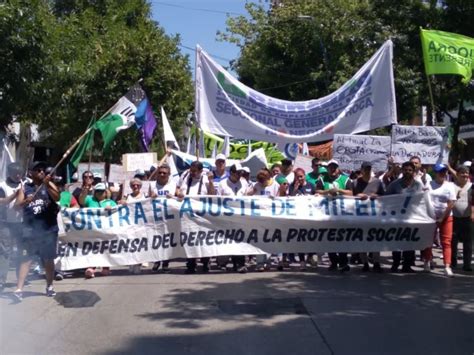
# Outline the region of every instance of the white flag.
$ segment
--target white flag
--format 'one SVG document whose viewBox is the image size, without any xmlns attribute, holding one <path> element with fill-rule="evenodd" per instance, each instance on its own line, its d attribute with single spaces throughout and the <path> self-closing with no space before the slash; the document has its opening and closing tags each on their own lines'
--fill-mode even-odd
<svg viewBox="0 0 474 355">
<path fill-rule="evenodd" d="M 180 148 L 176 139 L 174 135 L 170 125 L 163 107 L 161 107 L 161 113 L 163 125 L 164 138 L 166 146 L 171 148 L 174 149 L 180 150 Z"/>
</svg>

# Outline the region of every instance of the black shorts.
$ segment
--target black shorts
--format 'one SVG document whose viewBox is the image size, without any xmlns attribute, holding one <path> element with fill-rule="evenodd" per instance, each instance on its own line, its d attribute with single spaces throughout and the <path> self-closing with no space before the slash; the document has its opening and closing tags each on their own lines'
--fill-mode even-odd
<svg viewBox="0 0 474 355">
<path fill-rule="evenodd" d="M 41 232 L 34 236 L 31 236 L 27 238 L 24 237 L 18 240 L 18 250 L 20 257 L 26 259 L 30 259 L 36 256 L 40 257 L 43 260 L 55 260 L 57 253 L 57 243 L 58 237 L 56 232 Z"/>
</svg>

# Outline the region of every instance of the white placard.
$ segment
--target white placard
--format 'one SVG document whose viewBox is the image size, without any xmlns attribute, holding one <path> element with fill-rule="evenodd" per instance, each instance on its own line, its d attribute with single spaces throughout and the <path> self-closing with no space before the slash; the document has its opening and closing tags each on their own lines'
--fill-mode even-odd
<svg viewBox="0 0 474 355">
<path fill-rule="evenodd" d="M 306 172 L 304 173 L 309 173 L 313 171 L 312 164 L 313 157 L 304 155 L 298 154 L 294 162 L 294 167 L 297 168 L 301 168 Z"/>
<path fill-rule="evenodd" d="M 100 173 L 102 177 L 103 181 L 105 178 L 105 163 L 103 162 L 96 162 L 92 163 L 79 163 L 77 170 L 78 176 L 79 181 L 82 181 L 82 174 L 86 171 L 90 170 L 93 173 Z"/>
<path fill-rule="evenodd" d="M 124 171 L 129 172 L 133 172 L 139 169 L 145 170 L 149 170 L 152 165 L 157 163 L 157 152 L 149 152 L 147 153 L 133 153 L 123 154 L 122 159 Z"/>
<path fill-rule="evenodd" d="M 385 171 L 387 167 L 387 161 L 390 154 L 391 137 L 387 136 L 352 135 L 339 134 L 335 134 L 333 144 L 333 158 L 339 162 L 339 167 L 343 170 L 357 170 L 361 168 L 361 164 L 365 161 L 372 162 L 372 171 Z"/>
<path fill-rule="evenodd" d="M 421 163 L 425 164 L 448 163 L 449 152 L 447 148 L 448 129 L 444 127 L 432 126 L 410 126 L 394 125 L 392 128 L 392 146 L 391 153 L 396 163 L 402 163 L 409 160 L 412 156 L 417 156 L 421 158 Z"/>
</svg>

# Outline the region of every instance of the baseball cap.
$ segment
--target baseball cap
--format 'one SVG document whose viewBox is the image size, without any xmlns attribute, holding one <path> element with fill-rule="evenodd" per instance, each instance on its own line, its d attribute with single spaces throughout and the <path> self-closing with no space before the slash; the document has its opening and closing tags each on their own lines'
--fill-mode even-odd
<svg viewBox="0 0 474 355">
<path fill-rule="evenodd" d="M 329 166 L 333 164 L 334 165 L 339 166 L 339 164 L 337 160 L 333 159 L 332 159 L 327 162 L 327 166 Z"/>
<path fill-rule="evenodd" d="M 102 177 L 101 173 L 97 172 L 94 172 L 93 174 L 93 178 L 96 179 L 102 179 Z"/>
<path fill-rule="evenodd" d="M 327 168 L 323 166 L 320 166 L 318 170 L 319 175 L 320 174 L 324 174 L 327 173 Z"/>
<path fill-rule="evenodd" d="M 103 183 L 99 183 L 94 186 L 94 191 L 105 191 L 106 189 L 106 185 Z"/>
<path fill-rule="evenodd" d="M 250 173 L 250 171 L 249 167 L 242 167 L 242 169 L 241 170 L 247 173 Z"/>
<path fill-rule="evenodd" d="M 275 179 L 278 184 L 288 183 L 287 179 L 283 176 L 279 176 Z"/>
<path fill-rule="evenodd" d="M 226 160 L 226 156 L 224 154 L 220 153 L 219 155 L 218 153 L 215 159 L 215 161 L 220 160 L 224 160 L 224 161 Z"/>
<path fill-rule="evenodd" d="M 445 171 L 449 169 L 448 168 L 445 164 L 442 164 L 438 163 L 440 164 L 435 164 L 433 168 L 434 171 L 438 173 L 439 172 Z"/>
<path fill-rule="evenodd" d="M 472 165 L 472 162 L 470 161 L 465 161 L 462 165 L 469 167 L 473 166 Z"/>
<path fill-rule="evenodd" d="M 135 175 L 143 176 L 145 175 L 145 171 L 142 169 L 138 169 L 135 171 Z"/>
<path fill-rule="evenodd" d="M 368 161 L 364 161 L 361 165 L 361 169 L 368 168 L 372 168 L 372 163 Z"/>
<path fill-rule="evenodd" d="M 20 164 L 16 162 L 11 162 L 13 163 L 8 164 L 7 169 L 9 175 L 20 174 L 20 175 L 23 174 L 23 169 Z"/>
<path fill-rule="evenodd" d="M 43 161 L 37 161 L 30 164 L 30 170 L 34 170 L 38 168 L 47 168 L 49 164 L 47 162 Z"/>
</svg>

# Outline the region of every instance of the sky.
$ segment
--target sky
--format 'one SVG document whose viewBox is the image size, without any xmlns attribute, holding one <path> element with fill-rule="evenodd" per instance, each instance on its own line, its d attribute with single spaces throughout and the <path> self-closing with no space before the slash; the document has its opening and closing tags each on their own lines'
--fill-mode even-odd
<svg viewBox="0 0 474 355">
<path fill-rule="evenodd" d="M 195 58 L 195 48 L 197 43 L 216 61 L 225 67 L 229 67 L 229 61 L 235 59 L 239 56 L 239 50 L 236 45 L 225 42 L 216 41 L 216 32 L 219 30 L 224 32 L 226 28 L 227 13 L 232 16 L 245 15 L 247 14 L 245 7 L 246 0 L 172 0 L 164 1 L 150 0 L 152 5 L 153 19 L 158 21 L 168 35 L 174 35 L 179 33 L 181 37 L 181 50 L 183 54 L 188 54 L 190 59 L 190 64 L 194 74 Z"/>
</svg>

